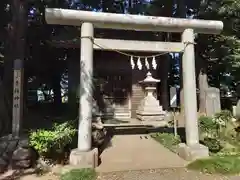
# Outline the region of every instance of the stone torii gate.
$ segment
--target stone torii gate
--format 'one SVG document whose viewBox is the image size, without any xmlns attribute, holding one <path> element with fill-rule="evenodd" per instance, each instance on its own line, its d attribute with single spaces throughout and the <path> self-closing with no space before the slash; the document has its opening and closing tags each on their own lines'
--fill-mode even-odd
<svg viewBox="0 0 240 180">
<path fill-rule="evenodd" d="M 134 15 L 96 12 L 62 9 L 55 9 L 47 8 L 45 11 L 45 16 L 47 24 L 52 24 L 76 26 L 81 26 L 81 51 L 80 96 L 79 118 L 78 141 L 78 145 L 77 149 L 73 150 L 70 157 L 70 163 L 76 165 L 80 165 L 85 167 L 90 165 L 94 166 L 94 153 L 92 149 L 91 142 L 92 100 L 91 101 L 92 93 L 93 63 L 93 49 L 99 49 L 94 43 L 100 44 L 106 47 L 111 47 L 111 49 L 130 51 L 168 52 L 183 52 L 182 64 L 183 78 L 184 99 L 186 138 L 186 144 L 180 146 L 178 153 L 188 159 L 196 159 L 196 158 L 208 156 L 208 148 L 199 143 L 196 88 L 195 71 L 194 38 L 194 33 L 211 34 L 219 34 L 223 28 L 223 23 L 220 21 L 214 21 L 176 18 L 160 17 Z M 94 39 L 94 28 L 103 28 L 129 30 L 146 31 L 175 32 L 182 33 L 182 42 L 157 42 L 104 39 Z"/>
</svg>

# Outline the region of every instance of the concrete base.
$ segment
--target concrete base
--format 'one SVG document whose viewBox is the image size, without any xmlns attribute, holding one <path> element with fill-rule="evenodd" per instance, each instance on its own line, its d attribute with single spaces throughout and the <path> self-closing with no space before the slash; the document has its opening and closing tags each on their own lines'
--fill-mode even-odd
<svg viewBox="0 0 240 180">
<path fill-rule="evenodd" d="M 209 157 L 209 151 L 208 147 L 205 146 L 201 144 L 197 144 L 193 146 L 190 147 L 183 143 L 181 143 L 180 145 L 179 143 L 178 151 L 177 151 L 179 156 L 188 161 L 191 161 L 202 158 L 206 158 Z"/>
<path fill-rule="evenodd" d="M 90 151 L 86 152 L 79 151 L 78 149 L 71 150 L 70 157 L 69 164 L 76 167 L 81 168 L 96 168 L 98 165 L 98 149 L 96 148 Z"/>
<path fill-rule="evenodd" d="M 159 127 L 166 127 L 168 125 L 167 121 L 163 120 L 159 120 L 161 121 L 141 121 L 140 123 L 145 126 L 151 126 L 156 128 Z"/>
<path fill-rule="evenodd" d="M 165 112 L 163 110 L 162 114 L 161 112 L 157 114 L 150 113 L 146 113 L 137 111 L 136 114 L 137 112 L 137 119 L 141 120 L 142 121 L 163 121 L 165 116 Z"/>
<path fill-rule="evenodd" d="M 137 119 L 141 121 L 141 124 L 146 125 L 150 125 L 156 127 L 162 127 L 167 125 L 167 120 L 166 122 L 164 118 L 165 116 L 165 112 L 163 111 L 157 114 L 153 114 L 143 113 L 137 111 Z"/>
</svg>

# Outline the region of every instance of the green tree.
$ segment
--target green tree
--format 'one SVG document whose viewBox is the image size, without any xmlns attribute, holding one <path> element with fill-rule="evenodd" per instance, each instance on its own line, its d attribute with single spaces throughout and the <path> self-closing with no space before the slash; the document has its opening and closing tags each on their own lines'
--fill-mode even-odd
<svg viewBox="0 0 240 180">
<path fill-rule="evenodd" d="M 236 0 L 222 0 L 214 1 L 208 0 L 199 8 L 198 17 L 205 19 L 215 19 L 220 20 L 224 22 L 224 29 L 221 35 L 212 35 L 206 36 L 199 35 L 198 40 L 198 46 L 197 51 L 199 56 L 207 62 L 207 66 L 209 78 L 210 85 L 222 88 L 226 85 L 230 90 L 235 89 L 235 85 L 239 80 L 240 62 L 239 49 L 239 34 L 238 29 L 239 25 L 240 7 L 239 5 L 240 1 Z M 232 82 L 228 82 L 229 76 L 232 77 Z"/>
</svg>

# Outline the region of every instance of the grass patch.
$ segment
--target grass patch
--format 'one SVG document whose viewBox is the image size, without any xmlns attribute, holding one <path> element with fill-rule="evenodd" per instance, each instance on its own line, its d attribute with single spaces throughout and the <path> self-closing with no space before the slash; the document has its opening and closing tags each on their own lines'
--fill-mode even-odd
<svg viewBox="0 0 240 180">
<path fill-rule="evenodd" d="M 219 157 L 215 156 L 217 157 L 213 157 L 206 159 L 200 159 L 193 162 L 188 165 L 188 168 L 194 170 L 199 170 L 202 172 L 212 174 L 236 174 L 240 173 L 240 157 L 238 156 L 225 156 Z"/>
<path fill-rule="evenodd" d="M 70 171 L 62 175 L 61 174 L 60 180 L 96 180 L 97 176 L 97 175 L 94 169 L 74 169 Z"/>
<path fill-rule="evenodd" d="M 150 136 L 157 141 L 170 150 L 174 152 L 176 152 L 178 144 L 182 142 L 181 141 L 180 136 L 176 136 L 176 138 L 173 134 L 169 133 L 155 133 Z"/>
</svg>

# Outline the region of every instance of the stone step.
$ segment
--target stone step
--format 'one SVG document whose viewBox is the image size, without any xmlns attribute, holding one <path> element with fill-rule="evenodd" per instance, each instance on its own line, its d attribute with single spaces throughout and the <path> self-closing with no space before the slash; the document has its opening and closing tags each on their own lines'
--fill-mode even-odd
<svg viewBox="0 0 240 180">
<path fill-rule="evenodd" d="M 118 119 L 129 119 L 130 117 L 130 113 L 115 113 L 114 117 Z"/>
</svg>

